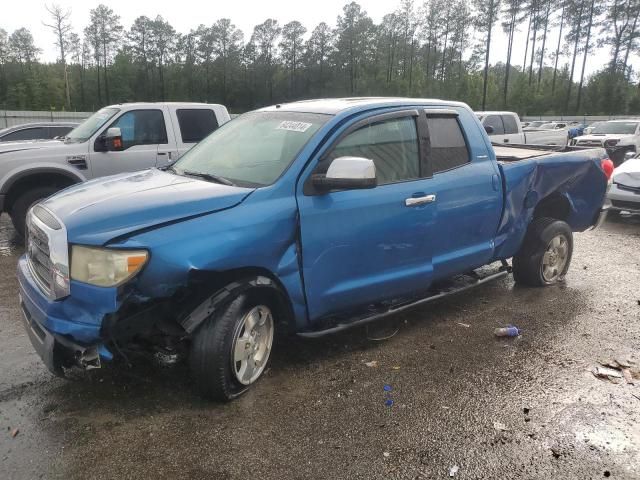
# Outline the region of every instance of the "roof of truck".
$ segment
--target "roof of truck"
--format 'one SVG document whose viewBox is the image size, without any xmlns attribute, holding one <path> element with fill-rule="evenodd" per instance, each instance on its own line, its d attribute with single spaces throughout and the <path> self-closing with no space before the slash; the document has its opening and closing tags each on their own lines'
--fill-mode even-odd
<svg viewBox="0 0 640 480">
<path fill-rule="evenodd" d="M 379 107 L 408 106 L 422 105 L 427 106 L 443 106 L 468 107 L 464 103 L 445 100 L 390 97 L 351 97 L 349 98 L 336 98 L 305 100 L 295 102 L 278 104 L 260 109 L 263 111 L 281 111 L 311 113 L 329 114 L 333 115 L 347 111 L 352 110 L 356 111 Z"/>
<path fill-rule="evenodd" d="M 223 106 L 220 104 L 210 104 L 199 102 L 128 102 L 124 103 L 121 103 L 110 105 L 104 108 L 113 108 L 133 106 L 144 107 L 172 106 Z"/>
</svg>

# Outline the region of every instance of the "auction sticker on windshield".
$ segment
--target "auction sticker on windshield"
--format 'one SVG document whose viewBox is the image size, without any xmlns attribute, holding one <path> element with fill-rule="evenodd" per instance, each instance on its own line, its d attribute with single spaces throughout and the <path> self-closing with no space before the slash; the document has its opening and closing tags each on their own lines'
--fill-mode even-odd
<svg viewBox="0 0 640 480">
<path fill-rule="evenodd" d="M 311 123 L 292 121 L 282 121 L 277 128 L 279 130 L 284 130 L 300 132 L 304 132 L 313 125 Z"/>
</svg>

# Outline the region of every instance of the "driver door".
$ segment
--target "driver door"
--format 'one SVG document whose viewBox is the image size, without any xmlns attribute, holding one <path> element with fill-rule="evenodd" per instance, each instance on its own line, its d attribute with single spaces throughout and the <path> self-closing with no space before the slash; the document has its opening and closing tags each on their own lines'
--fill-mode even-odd
<svg viewBox="0 0 640 480">
<path fill-rule="evenodd" d="M 161 109 L 145 109 L 143 110 L 133 110 L 125 112 L 103 130 L 102 135 L 110 128 L 117 127 L 121 130 L 124 149 L 120 151 L 103 151 L 101 136 L 98 137 L 91 150 L 90 156 L 92 177 L 99 177 L 124 172 L 141 170 L 157 166 L 159 148 L 166 150 L 169 142 L 166 129 L 165 112 Z"/>
<path fill-rule="evenodd" d="M 435 205 L 428 202 L 415 201 L 429 196 L 429 184 L 422 160 L 418 131 L 418 112 L 413 110 L 380 115 L 355 124 L 334 144 L 318 164 L 315 172 L 325 171 L 332 160 L 339 157 L 352 156 L 372 159 L 376 167 L 377 187 L 370 189 L 314 191 L 309 177 L 298 191 L 298 199 L 302 246 L 302 265 L 310 319 L 362 308 L 374 303 L 406 296 L 428 288 L 432 273 L 430 237 L 434 223 Z"/>
</svg>

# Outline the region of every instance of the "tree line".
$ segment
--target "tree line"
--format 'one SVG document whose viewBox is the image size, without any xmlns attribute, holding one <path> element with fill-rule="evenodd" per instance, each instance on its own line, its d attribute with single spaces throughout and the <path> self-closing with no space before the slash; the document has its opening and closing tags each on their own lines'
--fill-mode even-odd
<svg viewBox="0 0 640 480">
<path fill-rule="evenodd" d="M 8 33 L 0 27 L 0 106 L 7 109 L 62 110 L 95 110 L 106 104 L 130 101 L 186 100 L 222 103 L 237 112 L 284 101 L 325 96 L 384 95 L 445 98 L 465 101 L 476 109 L 509 109 L 528 115 L 549 114 L 640 114 L 640 88 L 630 60 L 639 53 L 640 0 L 426 0 L 421 5 L 413 0 L 403 0 L 377 24 L 356 1 L 346 4 L 332 26 L 323 21 L 309 30 L 298 20 L 281 25 L 275 18 L 256 25 L 248 38 L 226 17 L 179 34 L 164 17 L 139 16 L 127 30 L 116 13 L 104 4 L 91 10 L 88 26 L 81 32 L 74 31 L 68 11 L 55 4 L 47 7 L 46 24 L 59 51 L 56 63 L 39 62 L 40 50 L 26 27 Z M 504 32 L 507 42 L 503 60 L 491 65 L 489 61 L 498 28 Z M 525 54 L 516 59 L 514 48 L 517 32 L 525 32 Z M 603 66 L 587 78 L 585 73 L 589 61 Z M 593 58 L 594 50 L 606 46 L 607 58 Z"/>
</svg>

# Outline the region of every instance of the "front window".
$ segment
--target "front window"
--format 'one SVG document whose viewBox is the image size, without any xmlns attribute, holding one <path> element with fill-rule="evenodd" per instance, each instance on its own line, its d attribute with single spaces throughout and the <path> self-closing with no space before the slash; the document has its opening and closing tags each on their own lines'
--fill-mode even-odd
<svg viewBox="0 0 640 480">
<path fill-rule="evenodd" d="M 103 108 L 88 118 L 69 133 L 66 138 L 66 141 L 72 143 L 78 143 L 85 142 L 120 110 L 116 108 Z"/>
<path fill-rule="evenodd" d="M 221 177 L 235 184 L 241 185 L 262 186 L 269 185 L 276 181 L 293 161 L 299 152 L 330 116 L 321 114 L 282 112 L 255 112 L 241 116 L 227 123 L 212 133 L 177 161 L 173 166 L 173 170 L 179 174 L 196 173 Z"/>
<path fill-rule="evenodd" d="M 544 123 L 546 124 L 542 124 L 539 128 L 545 130 L 550 130 L 554 129 L 559 128 L 557 124 L 551 123 Z"/>
<path fill-rule="evenodd" d="M 594 134 L 634 134 L 638 126 L 638 122 L 607 122 L 596 126 L 591 133 Z"/>
</svg>

